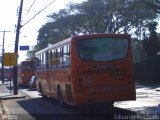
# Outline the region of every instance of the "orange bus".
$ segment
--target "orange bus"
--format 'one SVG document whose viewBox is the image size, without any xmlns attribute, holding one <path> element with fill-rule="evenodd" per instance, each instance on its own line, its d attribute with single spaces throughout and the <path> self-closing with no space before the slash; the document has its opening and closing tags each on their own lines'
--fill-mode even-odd
<svg viewBox="0 0 160 120">
<path fill-rule="evenodd" d="M 35 73 L 36 66 L 35 61 L 31 60 L 25 60 L 27 61 L 22 61 L 18 66 L 18 84 L 21 85 L 28 85 L 30 80 L 31 80 L 31 77 L 36 74 Z"/>
<path fill-rule="evenodd" d="M 58 100 L 60 105 L 62 106 L 66 103 L 73 106 L 94 103 L 113 103 L 116 101 L 136 100 L 135 86 L 133 78 L 133 66 L 131 46 L 131 39 L 130 35 L 122 34 L 90 34 L 86 35 L 76 36 L 72 37 L 50 46 L 40 51 L 35 54 L 38 60 L 37 65 L 36 74 L 37 78 L 36 85 L 37 89 L 42 95 L 42 97 L 52 97 Z"/>
</svg>

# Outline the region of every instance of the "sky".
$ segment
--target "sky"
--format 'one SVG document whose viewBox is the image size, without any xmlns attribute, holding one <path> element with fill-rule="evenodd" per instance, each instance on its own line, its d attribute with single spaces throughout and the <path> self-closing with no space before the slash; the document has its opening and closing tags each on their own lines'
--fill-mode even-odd
<svg viewBox="0 0 160 120">
<path fill-rule="evenodd" d="M 31 46 L 30 47 L 31 50 L 33 46 L 36 45 L 37 39 L 38 31 L 47 21 L 47 15 L 51 14 L 52 13 L 57 12 L 61 9 L 66 8 L 67 3 L 71 2 L 76 3 L 84 1 L 85 0 L 56 0 L 48 7 L 33 19 L 29 22 L 27 23 L 31 18 L 46 6 L 54 0 L 23 0 L 23 7 L 22 14 L 21 25 L 25 25 L 20 29 L 19 46 L 27 45 Z M 4 52 L 12 52 L 14 51 L 14 47 L 16 32 L 16 26 L 18 18 L 18 8 L 20 4 L 20 0 L 1 0 L 0 3 L 0 17 L 1 15 L 0 22 L 0 55 L 1 53 L 3 41 L 3 31 L 7 31 L 5 33 L 5 37 Z M 18 52 L 19 56 L 18 62 L 20 62 L 26 59 L 27 57 L 26 55 L 27 51 L 20 51 Z M 33 7 L 32 5 L 33 3 Z M 30 8 L 31 6 L 31 10 Z"/>
</svg>

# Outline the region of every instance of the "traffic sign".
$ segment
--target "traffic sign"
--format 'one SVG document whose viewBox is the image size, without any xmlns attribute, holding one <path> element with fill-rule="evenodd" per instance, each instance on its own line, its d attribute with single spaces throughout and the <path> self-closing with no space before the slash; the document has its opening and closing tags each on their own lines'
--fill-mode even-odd
<svg viewBox="0 0 160 120">
<path fill-rule="evenodd" d="M 28 45 L 26 46 L 20 46 L 20 50 L 29 50 L 29 46 Z"/>
<path fill-rule="evenodd" d="M 4 64 L 2 65 L 7 66 L 16 66 L 17 64 L 17 54 L 15 53 L 4 53 L 4 58 L 3 56 Z"/>
</svg>

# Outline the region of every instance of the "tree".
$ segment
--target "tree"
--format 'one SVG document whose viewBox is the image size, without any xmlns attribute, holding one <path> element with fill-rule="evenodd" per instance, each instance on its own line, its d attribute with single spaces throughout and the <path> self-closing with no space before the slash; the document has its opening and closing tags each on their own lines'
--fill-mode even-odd
<svg viewBox="0 0 160 120">
<path fill-rule="evenodd" d="M 35 53 L 36 53 L 38 49 L 37 50 L 37 45 L 35 45 L 32 50 L 27 51 L 27 56 L 28 58 L 26 59 L 34 58 L 35 57 Z"/>
<path fill-rule="evenodd" d="M 142 2 L 143 2 L 150 8 L 155 12 L 159 14 L 160 14 L 160 0 L 142 0 Z"/>
<path fill-rule="evenodd" d="M 49 20 L 49 22 L 44 25 L 40 28 L 39 33 L 37 40 L 37 45 L 36 49 L 39 50 L 45 48 L 49 44 L 53 44 L 57 42 L 72 36 L 83 34 L 98 33 L 126 33 L 134 35 L 140 38 L 141 38 L 143 32 L 145 32 L 146 24 L 151 20 L 156 19 L 157 15 L 152 9 L 148 7 L 149 6 L 140 0 L 88 0 L 78 4 L 69 3 L 68 8 L 60 10 L 58 13 L 54 13 L 48 16 Z"/>
<path fill-rule="evenodd" d="M 149 36 L 149 37 L 145 39 L 143 43 L 144 45 L 149 58 L 156 56 L 157 56 L 157 53 L 160 52 L 160 45 L 159 41 L 158 34 L 156 31 L 156 28 L 158 24 L 157 22 L 151 22 L 148 24 Z"/>
<path fill-rule="evenodd" d="M 147 54 L 143 45 L 143 41 L 141 40 L 136 39 L 138 38 L 133 38 L 132 41 L 133 56 L 133 58 L 134 63 L 139 63 L 145 61 L 147 58 Z"/>
</svg>

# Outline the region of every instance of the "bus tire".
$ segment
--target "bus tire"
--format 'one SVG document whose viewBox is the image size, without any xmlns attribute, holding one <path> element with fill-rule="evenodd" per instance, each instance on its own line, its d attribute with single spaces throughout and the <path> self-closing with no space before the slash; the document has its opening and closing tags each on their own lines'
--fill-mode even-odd
<svg viewBox="0 0 160 120">
<path fill-rule="evenodd" d="M 41 83 L 39 83 L 39 90 L 41 94 L 42 98 L 46 99 L 47 97 L 48 96 L 44 95 Z"/>
<path fill-rule="evenodd" d="M 62 94 L 60 86 L 58 86 L 57 89 L 57 93 L 59 105 L 60 107 L 64 107 L 64 103 Z"/>
</svg>

